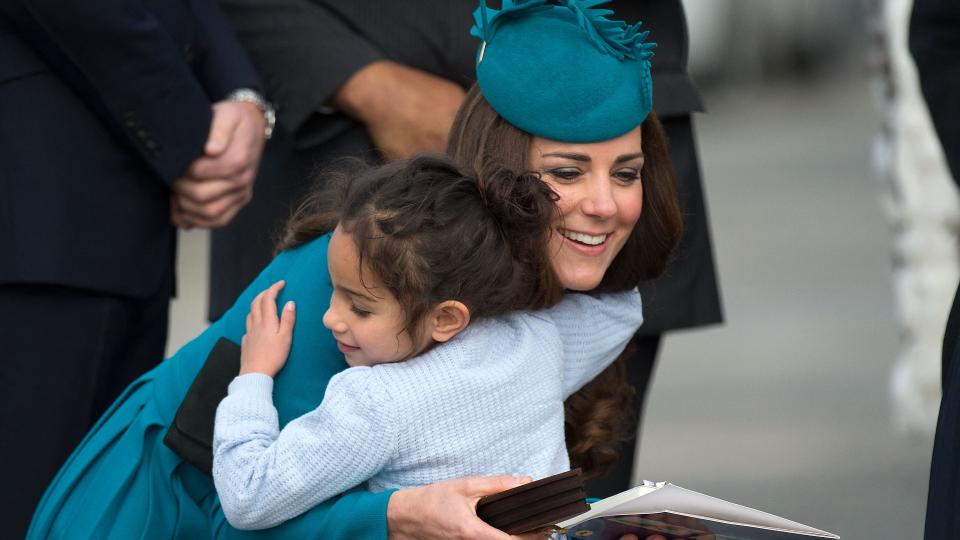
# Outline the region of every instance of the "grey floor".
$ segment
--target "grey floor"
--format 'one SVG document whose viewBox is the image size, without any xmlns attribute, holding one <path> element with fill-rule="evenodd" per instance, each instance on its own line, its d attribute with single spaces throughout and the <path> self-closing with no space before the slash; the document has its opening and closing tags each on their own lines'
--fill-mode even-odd
<svg viewBox="0 0 960 540">
<path fill-rule="evenodd" d="M 710 114 L 698 118 L 702 155 L 728 323 L 711 329 L 672 334 L 666 339 L 647 412 L 639 465 L 640 477 L 671 482 L 839 533 L 845 539 L 919 539 L 926 493 L 930 441 L 902 439 L 891 430 L 887 382 L 897 343 L 889 271 L 890 233 L 879 206 L 881 184 L 870 167 L 871 140 L 879 124 L 865 77 L 849 73 L 821 76 L 810 82 L 753 83 L 730 86 L 706 94 Z M 190 232 L 181 245 L 181 294 L 173 309 L 171 350 L 194 335 L 203 326 L 206 233 Z"/>
</svg>

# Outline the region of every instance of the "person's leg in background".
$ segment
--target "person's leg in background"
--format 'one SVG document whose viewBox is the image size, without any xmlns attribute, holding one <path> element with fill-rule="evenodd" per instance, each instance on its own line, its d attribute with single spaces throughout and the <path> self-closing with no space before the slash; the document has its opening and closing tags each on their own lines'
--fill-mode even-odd
<svg viewBox="0 0 960 540">
<path fill-rule="evenodd" d="M 0 424 L 4 431 L 0 447 L 0 459 L 7 464 L 9 488 L 0 498 L 0 504 L 4 509 L 4 537 L 23 538 L 35 507 L 47 486 L 69 455 L 104 411 L 129 383 L 162 360 L 166 337 L 167 309 L 170 293 L 170 279 L 160 290 L 146 299 L 136 299 L 63 286 L 35 284 L 0 285 L 0 349 L 4 366 L 0 373 Z"/>
<path fill-rule="evenodd" d="M 960 533 L 960 514 L 956 510 L 956 504 L 960 497 L 960 439 L 957 435 L 960 431 L 960 357 L 960 348 L 958 344 L 957 324 L 960 319 L 960 288 L 958 288 L 948 321 L 943 343 L 943 391 L 933 445 L 924 529 L 924 539 L 931 540 L 950 538 L 957 538 Z"/>
</svg>

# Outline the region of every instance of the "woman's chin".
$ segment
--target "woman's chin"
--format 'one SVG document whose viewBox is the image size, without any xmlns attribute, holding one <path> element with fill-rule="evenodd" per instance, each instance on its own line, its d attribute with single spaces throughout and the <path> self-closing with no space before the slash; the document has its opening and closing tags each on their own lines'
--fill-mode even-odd
<svg viewBox="0 0 960 540">
<path fill-rule="evenodd" d="M 551 264 L 560 282 L 567 290 L 584 292 L 592 290 L 599 286 L 611 264 L 623 246 L 625 235 L 617 234 L 614 239 L 594 248 L 598 252 L 594 253 L 559 235 L 554 235 L 554 239 L 560 239 L 557 244 L 551 243 Z"/>
<path fill-rule="evenodd" d="M 582 292 L 590 291 L 596 288 L 601 282 L 603 277 L 603 273 L 581 273 L 566 275 L 558 272 L 561 283 L 566 290 Z"/>
</svg>

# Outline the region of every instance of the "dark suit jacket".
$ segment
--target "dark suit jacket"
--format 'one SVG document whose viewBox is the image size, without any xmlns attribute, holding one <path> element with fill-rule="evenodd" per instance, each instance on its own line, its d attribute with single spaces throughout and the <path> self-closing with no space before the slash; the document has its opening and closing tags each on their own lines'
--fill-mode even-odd
<svg viewBox="0 0 960 540">
<path fill-rule="evenodd" d="M 345 115 L 317 112 L 352 74 L 374 60 L 389 59 L 454 81 L 466 88 L 473 82 L 477 40 L 468 34 L 477 0 L 407 0 L 402 2 L 379 0 L 220 0 L 221 6 L 237 28 L 240 39 L 263 78 L 268 95 L 278 106 L 280 127 L 287 132 L 268 151 L 253 201 L 228 228 L 213 232 L 210 315 L 215 320 L 269 261 L 272 240 L 288 215 L 292 202 L 300 199 L 311 184 L 304 178 L 317 166 L 344 155 L 379 160 L 364 127 Z M 672 265 L 664 277 L 645 287 L 645 322 L 642 333 L 659 333 L 665 329 L 719 322 L 721 316 L 707 223 L 689 115 L 703 108 L 699 95 L 686 73 L 687 41 L 685 18 L 679 1 L 649 0 L 612 3 L 617 16 L 629 21 L 642 19 L 658 46 L 653 60 L 656 110 L 667 120 L 666 130 L 676 132 L 677 146 L 671 150 L 680 175 L 679 186 L 688 221 L 678 264 Z"/>
<path fill-rule="evenodd" d="M 238 87 L 258 87 L 257 78 L 214 0 L 169 0 L 70 2 L 47 0 L 0 0 L 0 283 L 34 283 L 57 284 L 141 298 L 155 292 L 172 269 L 174 234 L 169 218 L 170 184 L 202 150 L 211 122 L 211 104 Z"/>
<path fill-rule="evenodd" d="M 960 186 L 960 72 L 960 4 L 953 0 L 915 0 L 910 23 L 909 46 L 917 66 L 922 90 L 954 180 Z M 933 449 L 924 535 L 926 540 L 935 540 L 960 537 L 960 514 L 956 511 L 960 503 L 960 345 L 960 289 L 958 287 L 945 330 L 942 358 L 943 393 Z"/>
<path fill-rule="evenodd" d="M 955 183 L 960 187 L 960 25 L 960 4 L 951 0 L 915 0 L 910 22 L 909 47 L 917 66 L 921 89 L 928 106 L 931 117 Z M 958 291 L 948 323 L 943 352 L 943 376 L 945 380 L 949 371 L 948 365 L 960 334 L 960 291 Z"/>
</svg>

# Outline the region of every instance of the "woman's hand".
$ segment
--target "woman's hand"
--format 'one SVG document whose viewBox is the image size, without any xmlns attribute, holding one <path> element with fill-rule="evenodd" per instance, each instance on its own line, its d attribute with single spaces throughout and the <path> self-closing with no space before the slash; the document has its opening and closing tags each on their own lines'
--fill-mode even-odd
<svg viewBox="0 0 960 540">
<path fill-rule="evenodd" d="M 421 487 L 399 490 L 390 497 L 387 512 L 389 540 L 427 539 L 448 540 L 464 539 L 487 540 L 529 540 L 546 538 L 546 533 L 530 533 L 512 536 L 490 526 L 476 516 L 476 505 L 480 498 L 525 484 L 532 480 L 528 477 L 497 476 L 493 477 L 469 477 L 445 481 Z"/>
<path fill-rule="evenodd" d="M 255 372 L 274 377 L 284 365 L 289 354 L 295 320 L 295 306 L 293 301 L 289 301 L 285 304 L 282 315 L 278 317 L 276 301 L 280 290 L 284 287 L 285 282 L 281 280 L 259 294 L 251 303 L 251 310 L 246 319 L 246 332 L 241 341 L 241 375 Z"/>
</svg>

